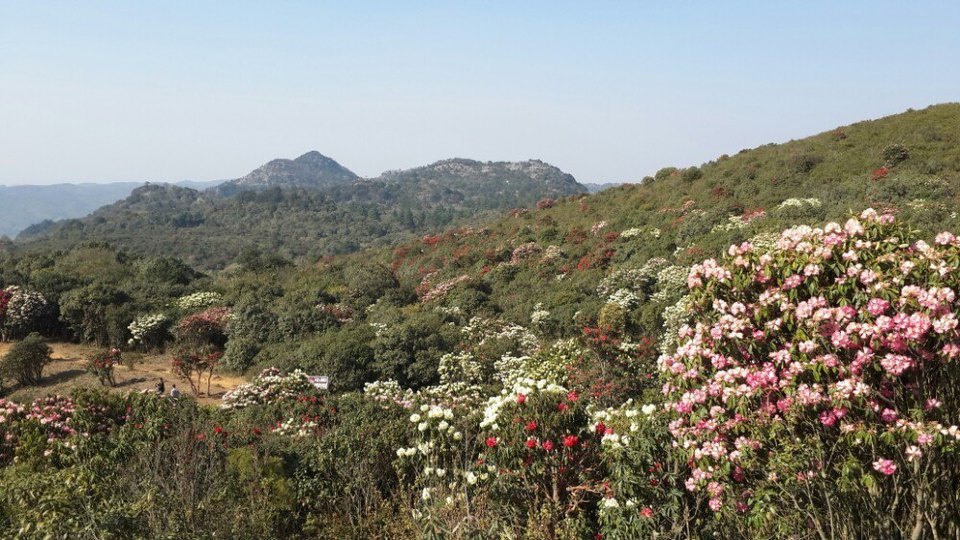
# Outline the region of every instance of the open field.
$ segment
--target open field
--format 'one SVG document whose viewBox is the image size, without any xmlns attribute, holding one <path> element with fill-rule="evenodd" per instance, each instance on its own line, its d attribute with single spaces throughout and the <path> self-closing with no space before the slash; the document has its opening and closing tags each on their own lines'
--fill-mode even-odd
<svg viewBox="0 0 960 540">
<path fill-rule="evenodd" d="M 169 356 L 164 354 L 145 354 L 126 351 L 123 356 L 125 362 L 131 358 L 135 361 L 132 369 L 124 365 L 115 367 L 116 387 L 102 387 L 95 376 L 85 371 L 85 359 L 97 350 L 97 347 L 67 343 L 51 343 L 54 361 L 44 369 L 42 386 L 19 388 L 14 386 L 12 392 L 5 398 L 23 402 L 49 394 L 69 394 L 71 390 L 84 387 L 97 388 L 105 388 L 119 392 L 153 389 L 159 378 L 163 378 L 168 392 L 172 384 L 178 384 L 185 396 L 190 394 L 189 382 L 179 380 L 171 373 Z M 224 393 L 245 382 L 242 377 L 222 374 L 214 374 L 210 388 L 210 395 L 202 394 L 198 399 L 201 403 L 214 404 L 219 402 Z M 0 343 L 0 355 L 5 354 L 12 347 L 13 343 Z M 205 378 L 202 390 L 206 389 Z"/>
</svg>

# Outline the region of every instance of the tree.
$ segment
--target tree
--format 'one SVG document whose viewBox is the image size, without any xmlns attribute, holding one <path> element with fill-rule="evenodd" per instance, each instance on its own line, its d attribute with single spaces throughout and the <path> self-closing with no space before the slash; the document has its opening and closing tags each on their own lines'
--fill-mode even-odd
<svg viewBox="0 0 960 540">
<path fill-rule="evenodd" d="M 5 379 L 15 380 L 22 385 L 36 385 L 40 383 L 44 367 L 52 361 L 52 350 L 38 333 L 31 333 L 21 341 L 15 344 L 0 362 L 0 372 Z"/>
</svg>

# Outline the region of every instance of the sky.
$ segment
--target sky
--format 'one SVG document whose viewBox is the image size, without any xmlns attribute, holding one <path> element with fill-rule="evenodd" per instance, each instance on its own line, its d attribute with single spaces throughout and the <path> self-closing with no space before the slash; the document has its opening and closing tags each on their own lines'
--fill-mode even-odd
<svg viewBox="0 0 960 540">
<path fill-rule="evenodd" d="M 318 150 L 364 177 L 453 157 L 493 160 L 543 159 L 574 175 L 581 182 L 637 181 L 664 166 L 690 166 L 758 145 L 800 138 L 850 123 L 960 99 L 960 1 L 657 2 L 553 1 L 217 2 L 0 1 L 0 185 L 76 182 L 210 180 L 240 177 L 268 160 Z"/>
</svg>

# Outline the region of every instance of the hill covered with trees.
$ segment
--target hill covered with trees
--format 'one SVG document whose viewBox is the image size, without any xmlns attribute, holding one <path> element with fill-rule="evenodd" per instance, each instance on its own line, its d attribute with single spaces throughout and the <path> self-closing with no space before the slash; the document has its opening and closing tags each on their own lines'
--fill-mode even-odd
<svg viewBox="0 0 960 540">
<path fill-rule="evenodd" d="M 134 253 L 171 253 L 200 268 L 219 269 L 243 253 L 267 253 L 289 259 L 315 259 L 322 256 L 346 253 L 407 238 L 414 234 L 438 230 L 452 224 L 477 221 L 515 207 L 533 206 L 539 199 L 579 194 L 586 191 L 573 177 L 541 161 L 487 163 L 461 159 L 449 160 L 410 170 L 389 172 L 374 179 L 360 179 L 332 160 L 314 151 L 294 160 L 274 160 L 241 179 L 203 191 L 164 184 L 141 186 L 125 199 L 97 210 L 87 218 L 44 223 L 25 229 L 18 238 L 26 251 L 66 248 L 87 241 L 104 241 Z"/>
</svg>

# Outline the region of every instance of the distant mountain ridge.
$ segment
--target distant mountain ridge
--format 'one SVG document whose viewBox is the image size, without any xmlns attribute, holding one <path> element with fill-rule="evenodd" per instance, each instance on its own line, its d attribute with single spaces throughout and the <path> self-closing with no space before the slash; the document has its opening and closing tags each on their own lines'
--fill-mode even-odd
<svg viewBox="0 0 960 540">
<path fill-rule="evenodd" d="M 535 205 L 538 201 L 582 194 L 588 191 L 571 175 L 538 159 L 519 162 L 485 162 L 455 158 L 408 170 L 390 171 L 372 179 L 363 179 L 331 159 L 314 150 L 294 159 L 274 159 L 247 175 L 203 191 L 168 185 L 145 185 L 134 190 L 129 197 L 103 207 L 86 218 L 43 223 L 26 228 L 17 238 L 20 245 L 34 250 L 45 247 L 66 248 L 83 241 L 105 241 L 137 253 L 169 252 L 201 268 L 218 268 L 230 262 L 246 249 L 274 252 L 290 258 L 323 256 L 348 252 L 401 239 L 406 235 L 435 232 L 453 224 L 475 221 L 494 212 Z"/>
</svg>

